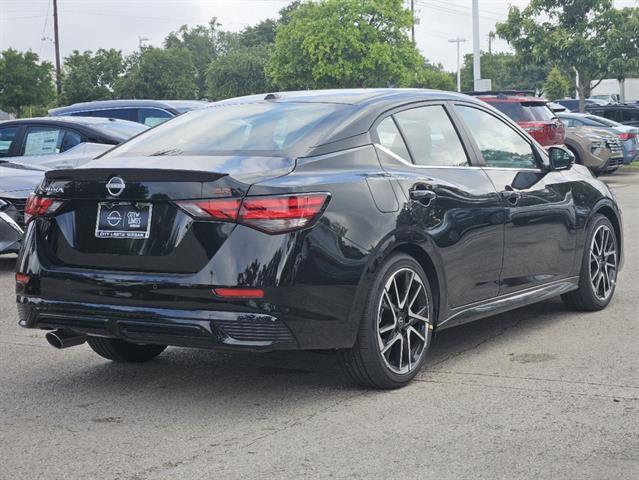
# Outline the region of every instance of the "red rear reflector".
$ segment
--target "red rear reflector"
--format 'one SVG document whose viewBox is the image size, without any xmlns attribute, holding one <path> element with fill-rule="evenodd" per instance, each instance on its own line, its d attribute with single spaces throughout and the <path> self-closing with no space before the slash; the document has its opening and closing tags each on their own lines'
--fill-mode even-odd
<svg viewBox="0 0 639 480">
<path fill-rule="evenodd" d="M 214 294 L 220 297 L 229 298 L 237 298 L 235 299 L 246 298 L 252 299 L 259 298 L 264 298 L 264 292 L 262 289 L 244 288 L 216 288 L 212 290 Z"/>
<path fill-rule="evenodd" d="M 50 198 L 45 198 L 31 193 L 28 198 L 25 207 L 24 213 L 25 223 L 28 222 L 34 218 L 54 213 L 60 206 L 62 202 L 58 200 Z"/>
<path fill-rule="evenodd" d="M 15 281 L 20 284 L 24 285 L 28 284 L 30 280 L 30 276 L 26 274 L 19 273 L 15 273 Z"/>
</svg>

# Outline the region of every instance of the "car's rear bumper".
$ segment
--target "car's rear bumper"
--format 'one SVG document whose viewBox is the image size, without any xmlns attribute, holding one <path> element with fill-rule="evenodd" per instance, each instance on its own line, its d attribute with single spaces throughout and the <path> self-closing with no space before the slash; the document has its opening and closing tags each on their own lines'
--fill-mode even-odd
<svg viewBox="0 0 639 480">
<path fill-rule="evenodd" d="M 23 327 L 49 330 L 60 328 L 83 334 L 121 339 L 137 343 L 156 344 L 190 347 L 213 348 L 239 348 L 261 350 L 288 349 L 298 349 L 299 345 L 292 332 L 283 321 L 271 315 L 250 313 L 196 310 L 176 310 L 153 308 L 142 308 L 113 305 L 100 305 L 50 301 L 32 297 L 18 296 L 19 324 Z"/>
</svg>

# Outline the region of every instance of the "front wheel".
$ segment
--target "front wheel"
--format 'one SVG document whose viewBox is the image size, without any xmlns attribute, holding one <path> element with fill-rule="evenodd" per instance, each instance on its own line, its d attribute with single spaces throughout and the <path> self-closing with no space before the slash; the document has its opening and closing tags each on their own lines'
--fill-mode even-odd
<svg viewBox="0 0 639 480">
<path fill-rule="evenodd" d="M 390 389 L 404 386 L 412 380 L 423 364 L 431 341 L 434 317 L 433 298 L 427 276 L 417 261 L 406 254 L 394 254 L 381 266 L 368 295 L 366 305 L 355 345 L 350 349 L 346 349 L 339 352 L 340 359 L 347 373 L 360 385 L 371 388 Z"/>
<path fill-rule="evenodd" d="M 618 243 L 615 231 L 610 221 L 604 215 L 598 214 L 591 220 L 583 256 L 578 289 L 561 296 L 563 300 L 570 308 L 583 311 L 596 311 L 605 308 L 610 302 L 613 296 L 616 284 L 619 258 Z"/>
<path fill-rule="evenodd" d="M 127 363 L 139 363 L 148 361 L 154 358 L 163 352 L 167 347 L 163 345 L 137 344 L 118 339 L 97 337 L 87 337 L 87 342 L 94 352 L 105 358 L 116 362 Z"/>
</svg>

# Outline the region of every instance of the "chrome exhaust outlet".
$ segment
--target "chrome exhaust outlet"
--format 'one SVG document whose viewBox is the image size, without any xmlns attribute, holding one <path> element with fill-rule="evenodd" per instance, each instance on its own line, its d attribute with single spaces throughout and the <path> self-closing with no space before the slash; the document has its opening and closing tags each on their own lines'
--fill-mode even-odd
<svg viewBox="0 0 639 480">
<path fill-rule="evenodd" d="M 59 329 L 52 331 L 46 333 L 45 338 L 50 345 L 57 349 L 62 349 L 83 344 L 86 341 L 87 335 L 78 334 L 72 331 Z"/>
</svg>

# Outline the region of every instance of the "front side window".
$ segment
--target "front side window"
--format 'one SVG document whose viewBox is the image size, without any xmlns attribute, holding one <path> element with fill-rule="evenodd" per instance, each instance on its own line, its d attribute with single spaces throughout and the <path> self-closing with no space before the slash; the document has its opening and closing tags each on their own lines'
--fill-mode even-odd
<svg viewBox="0 0 639 480">
<path fill-rule="evenodd" d="M 494 116 L 482 110 L 472 107 L 461 105 L 456 105 L 456 109 L 466 124 L 470 133 L 474 138 L 481 152 L 487 166 L 491 167 L 514 168 L 538 168 L 531 143 L 527 141 L 506 123 Z"/>
<path fill-rule="evenodd" d="M 410 162 L 410 157 L 403 139 L 392 117 L 387 117 L 377 126 L 376 131 L 380 141 L 380 144 L 408 162 Z"/>
<path fill-rule="evenodd" d="M 4 128 L 0 128 L 0 157 L 5 157 L 9 155 L 9 151 L 14 141 L 18 131 L 18 127 L 6 127 Z"/>
<path fill-rule="evenodd" d="M 396 121 L 407 143 L 415 164 L 422 166 L 465 166 L 469 164 L 467 156 L 457 133 L 443 106 L 439 105 L 431 105 L 402 111 L 394 115 Z"/>
</svg>

